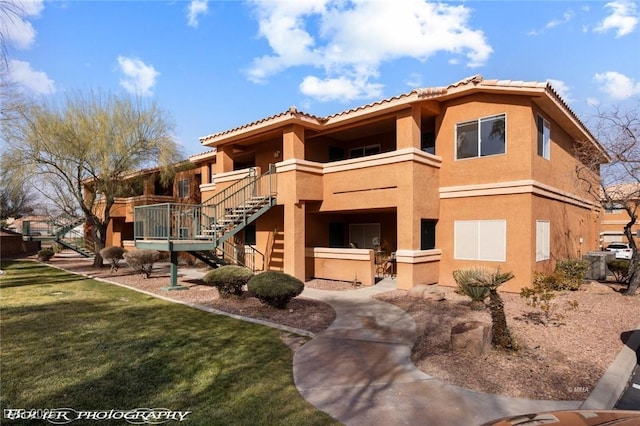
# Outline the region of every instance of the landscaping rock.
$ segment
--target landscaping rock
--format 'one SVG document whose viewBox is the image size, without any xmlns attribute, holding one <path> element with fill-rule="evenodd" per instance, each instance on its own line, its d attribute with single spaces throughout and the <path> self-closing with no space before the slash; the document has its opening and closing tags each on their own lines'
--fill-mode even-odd
<svg viewBox="0 0 640 426">
<path fill-rule="evenodd" d="M 423 285 L 418 285 L 412 288 L 408 291 L 408 295 L 414 297 L 421 298 L 426 300 L 430 300 L 441 301 L 446 299 L 445 292 L 439 289 L 433 285 L 425 285 L 421 284 Z"/>
<path fill-rule="evenodd" d="M 462 352 L 472 356 L 479 356 L 487 354 L 491 348 L 492 333 L 490 324 L 479 321 L 469 321 L 457 324 L 452 328 L 450 341 L 452 350 L 458 352 Z"/>
</svg>

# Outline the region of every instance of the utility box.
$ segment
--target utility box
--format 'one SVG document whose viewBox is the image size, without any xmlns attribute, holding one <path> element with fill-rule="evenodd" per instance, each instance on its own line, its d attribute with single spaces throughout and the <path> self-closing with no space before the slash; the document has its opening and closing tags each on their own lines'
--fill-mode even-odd
<svg viewBox="0 0 640 426">
<path fill-rule="evenodd" d="M 610 273 L 607 266 L 607 262 L 615 259 L 615 253 L 604 251 L 593 251 L 583 255 L 583 260 L 589 261 L 589 266 L 585 278 L 588 279 L 600 281 L 605 281 L 607 277 Z"/>
</svg>

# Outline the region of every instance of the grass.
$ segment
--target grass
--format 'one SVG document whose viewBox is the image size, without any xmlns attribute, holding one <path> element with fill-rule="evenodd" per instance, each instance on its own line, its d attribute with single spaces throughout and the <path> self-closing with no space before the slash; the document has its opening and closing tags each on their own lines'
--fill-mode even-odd
<svg viewBox="0 0 640 426">
<path fill-rule="evenodd" d="M 338 424 L 327 415 L 317 410 L 300 396 L 294 385 L 292 375 L 292 352 L 279 339 L 280 331 L 219 316 L 164 301 L 136 292 L 28 261 L 8 261 L 0 266 L 6 273 L 0 280 L 1 337 L 0 356 L 1 387 L 0 392 L 0 407 L 38 409 L 68 407 L 78 410 L 125 410 L 142 407 L 162 407 L 174 410 L 191 411 L 185 424 L 254 425 L 313 425 Z"/>
</svg>

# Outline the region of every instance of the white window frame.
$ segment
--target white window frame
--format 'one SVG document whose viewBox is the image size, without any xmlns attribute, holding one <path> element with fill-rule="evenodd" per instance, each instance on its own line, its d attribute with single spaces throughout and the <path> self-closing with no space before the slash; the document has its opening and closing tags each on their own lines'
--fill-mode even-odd
<svg viewBox="0 0 640 426">
<path fill-rule="evenodd" d="M 507 221 L 503 219 L 495 220 L 464 220 L 454 221 L 454 259 L 466 260 L 505 262 L 507 250 Z"/>
<path fill-rule="evenodd" d="M 349 225 L 349 242 L 357 244 L 358 248 L 363 249 L 375 249 L 375 245 L 373 243 L 373 239 L 376 238 L 380 241 L 380 235 L 381 223 L 353 223 Z"/>
<path fill-rule="evenodd" d="M 456 161 L 461 160 L 465 160 L 476 159 L 486 157 L 491 157 L 499 155 L 505 155 L 507 152 L 507 113 L 502 113 L 489 116 L 480 117 L 480 118 L 463 122 L 456 123 L 455 130 L 454 148 Z M 503 117 L 505 125 L 504 144 L 504 151 L 500 153 L 484 155 L 482 155 L 482 123 L 491 120 Z M 478 140 L 477 138 L 477 155 L 468 157 L 459 157 L 458 154 L 459 148 L 458 137 L 458 130 L 460 126 L 468 125 L 474 123 L 477 125 Z"/>
<path fill-rule="evenodd" d="M 550 220 L 536 220 L 536 262 L 550 260 Z"/>
<path fill-rule="evenodd" d="M 537 117 L 536 128 L 537 126 L 537 151 L 538 155 L 550 161 L 551 136 L 551 126 L 549 121 L 542 116 L 538 114 Z M 540 142 L 542 142 L 542 152 L 540 152 Z M 542 136 L 542 141 L 539 140 Z"/>
</svg>

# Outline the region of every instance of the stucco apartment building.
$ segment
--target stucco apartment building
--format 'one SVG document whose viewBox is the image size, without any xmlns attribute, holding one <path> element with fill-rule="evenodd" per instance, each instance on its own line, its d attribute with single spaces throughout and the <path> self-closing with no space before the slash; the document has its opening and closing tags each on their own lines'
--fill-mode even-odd
<svg viewBox="0 0 640 426">
<path fill-rule="evenodd" d="M 640 205 L 640 184 L 636 183 L 621 183 L 606 188 L 607 197 L 603 196 L 603 208 L 604 210 L 601 222 L 600 238 L 603 248 L 606 248 L 610 243 L 619 242 L 627 243 L 628 239 L 624 234 L 624 228 L 630 221 L 630 217 L 624 206 L 627 206 L 634 210 Z M 640 243 L 640 224 L 636 221 L 631 227 L 636 243 Z"/>
<path fill-rule="evenodd" d="M 512 271 L 516 278 L 504 286 L 513 292 L 529 284 L 534 271 L 550 272 L 558 260 L 578 257 L 599 247 L 601 207 L 581 186 L 575 176 L 578 159 L 573 155 L 575 144 L 592 144 L 605 162 L 607 154 L 549 83 L 489 80 L 476 76 L 444 87 L 423 88 L 321 118 L 291 108 L 278 114 L 199 139 L 208 151 L 190 158 L 196 168 L 191 174 L 200 192 L 200 206 L 151 206 L 135 208 L 135 247 L 177 251 L 201 251 L 234 239 L 260 254 L 259 269 L 281 270 L 304 280 L 313 277 L 357 281 L 365 285 L 374 285 L 376 274 L 391 273 L 402 290 L 423 283 L 453 284 L 453 270 L 481 265 Z M 192 188 L 193 180 L 179 185 Z"/>
</svg>

